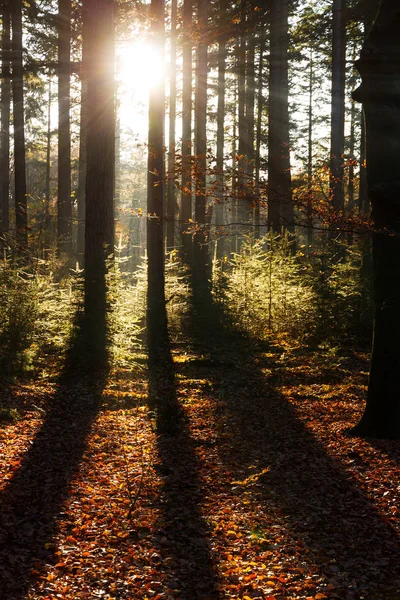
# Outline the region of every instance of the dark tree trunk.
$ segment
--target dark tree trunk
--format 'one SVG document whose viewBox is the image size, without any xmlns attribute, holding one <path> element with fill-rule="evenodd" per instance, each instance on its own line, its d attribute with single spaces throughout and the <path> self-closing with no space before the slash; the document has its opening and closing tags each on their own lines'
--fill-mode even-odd
<svg viewBox="0 0 400 600">
<path fill-rule="evenodd" d="M 206 180 L 207 158 L 206 126 L 207 106 L 207 44 L 205 40 L 207 33 L 207 0 L 198 0 L 198 28 L 200 37 L 197 49 L 196 70 L 195 109 L 195 133 L 196 155 L 196 177 L 195 220 L 198 227 L 194 237 L 194 270 L 193 275 L 194 291 L 199 293 L 207 287 L 208 276 L 207 272 L 208 250 L 205 227 L 206 223 Z"/>
<path fill-rule="evenodd" d="M 108 263 L 114 252 L 114 220 L 113 197 L 115 149 L 114 68 L 114 0 L 84 0 L 83 5 L 84 31 L 85 37 L 83 58 L 87 79 L 87 100 L 86 147 L 87 151 L 85 232 L 85 315 L 93 325 L 100 321 L 106 310 L 106 276 Z"/>
<path fill-rule="evenodd" d="M 77 203 L 78 219 L 77 242 L 77 250 L 79 263 L 82 267 L 84 263 L 85 233 L 85 192 L 86 170 L 86 148 L 87 112 L 86 108 L 87 98 L 87 83 L 85 71 L 83 69 L 81 79 L 81 99 L 80 114 L 79 137 L 79 163 L 78 186 Z"/>
<path fill-rule="evenodd" d="M 176 159 L 176 135 L 175 131 L 176 127 L 176 78 L 177 70 L 176 66 L 177 50 L 176 45 L 177 9 L 177 0 L 171 0 L 171 22 L 170 45 L 170 69 L 169 80 L 170 84 L 169 91 L 169 133 L 168 166 L 167 206 L 167 249 L 173 249 L 175 245 L 175 222 L 177 214 L 176 207 L 175 167 Z"/>
<path fill-rule="evenodd" d="M 217 132 L 216 155 L 216 173 L 215 184 L 216 188 L 215 195 L 216 204 L 215 211 L 215 221 L 217 230 L 224 225 L 224 138 L 225 110 L 225 84 L 226 62 L 226 45 L 224 41 L 219 41 L 218 48 L 218 88 L 217 111 Z M 220 259 L 223 255 L 223 246 L 224 238 L 217 237 L 216 241 L 217 245 L 217 255 Z"/>
<path fill-rule="evenodd" d="M 183 39 L 182 62 L 182 180 L 181 203 L 181 224 L 183 256 L 185 260 L 190 260 L 191 254 L 191 236 L 187 233 L 190 220 L 192 219 L 192 192 L 191 163 L 192 135 L 191 129 L 192 123 L 192 22 L 193 0 L 184 0 L 183 9 Z"/>
<path fill-rule="evenodd" d="M 247 182 L 246 173 L 246 166 L 247 162 L 246 151 L 247 123 L 246 125 L 246 8 L 247 0 L 241 0 L 241 11 L 240 34 L 238 42 L 237 50 L 238 96 L 238 159 L 237 163 L 238 167 L 238 183 L 236 204 L 237 206 L 237 213 L 236 217 L 239 224 L 236 229 L 238 233 L 242 234 L 247 230 L 244 225 L 248 220 L 247 199 L 246 201 L 247 191 L 246 186 Z M 236 242 L 240 245 L 240 237 L 238 237 Z"/>
<path fill-rule="evenodd" d="M 290 162 L 289 119 L 288 86 L 288 0 L 272 0 L 270 15 L 270 63 L 268 157 L 268 218 L 270 227 L 276 231 L 280 231 L 283 226 L 292 231 L 294 227 Z"/>
<path fill-rule="evenodd" d="M 10 31 L 11 19 L 9 0 L 3 0 L 2 13 L 3 22 L 1 43 L 2 61 L 1 100 L 1 137 L 0 160 L 0 203 L 2 219 L 1 222 L 1 231 L 6 234 L 9 230 L 9 198 L 10 182 L 9 178 L 10 146 L 10 112 L 11 96 L 10 73 L 11 49 Z"/>
<path fill-rule="evenodd" d="M 332 200 L 332 204 L 335 211 L 343 211 L 344 205 L 343 168 L 344 138 L 345 106 L 345 80 L 346 66 L 345 62 L 346 44 L 345 17 L 345 0 L 333 0 L 332 39 L 332 82 L 331 125 L 330 172 L 330 192 Z"/>
<path fill-rule="evenodd" d="M 260 192 L 260 179 L 261 157 L 261 145 L 262 119 L 264 106 L 263 87 L 263 82 L 264 62 L 263 62 L 265 47 L 265 34 L 261 34 L 259 54 L 258 76 L 257 109 L 256 137 L 255 160 L 255 173 L 256 195 L 256 202 L 254 212 L 255 236 L 256 238 L 260 238 L 261 234 L 260 211 L 261 207 Z"/>
<path fill-rule="evenodd" d="M 49 242 L 50 224 L 50 205 L 51 183 L 51 112 L 52 97 L 51 80 L 49 76 L 48 87 L 48 102 L 47 119 L 46 154 L 46 163 L 45 186 L 45 199 L 44 222 L 44 229 L 46 242 Z"/>
<path fill-rule="evenodd" d="M 59 0 L 58 29 L 58 105 L 59 109 L 58 116 L 58 211 L 57 228 L 58 250 L 72 256 L 72 217 L 71 194 L 71 161 L 70 114 L 70 54 L 71 32 L 71 0 Z"/>
<path fill-rule="evenodd" d="M 362 85 L 352 94 L 355 100 L 362 102 L 366 121 L 366 145 L 368 192 L 371 203 L 375 232 L 373 236 L 374 295 L 375 305 L 374 334 L 370 374 L 366 407 L 360 422 L 353 430 L 355 435 L 400 439 L 400 404 L 399 385 L 400 355 L 400 206 L 398 199 L 400 188 L 399 174 L 400 170 L 400 114 L 398 108 L 400 97 L 400 24 L 398 0 L 382 0 L 378 17 L 364 44 L 357 66 L 362 78 Z"/>
<path fill-rule="evenodd" d="M 12 26 L 12 88 L 13 104 L 14 126 L 14 164 L 16 231 L 16 237 L 18 252 L 23 253 L 28 247 L 27 199 L 25 142 L 24 114 L 23 71 L 22 46 L 22 0 L 13 0 L 11 5 L 12 7 L 12 14 L 11 18 Z"/>
<path fill-rule="evenodd" d="M 148 280 L 147 301 L 147 334 L 150 363 L 156 365 L 165 359 L 168 353 L 168 331 L 165 298 L 164 253 L 163 217 L 164 213 L 164 176 L 165 172 L 164 151 L 165 90 L 163 79 L 151 89 L 149 103 L 149 127 L 148 140 L 149 152 L 148 156 L 147 229 Z M 159 60 L 163 62 L 164 52 L 164 0 L 152 0 L 151 7 L 153 43 L 157 45 Z"/>
<path fill-rule="evenodd" d="M 246 89 L 245 110 L 246 116 L 245 120 L 246 126 L 245 146 L 246 162 L 246 203 L 247 221 L 251 221 L 250 217 L 254 207 L 254 162 L 255 152 L 254 148 L 255 126 L 255 48 L 256 44 L 254 36 L 252 35 L 248 39 L 247 49 L 246 72 Z"/>
<path fill-rule="evenodd" d="M 365 121 L 364 114 L 362 114 L 361 117 L 360 147 L 360 172 L 359 195 L 359 199 L 358 203 L 359 209 L 361 213 L 367 215 L 370 211 L 370 204 L 368 196 L 367 183 L 366 158 L 365 145 L 366 147 L 365 132 Z"/>
<path fill-rule="evenodd" d="M 312 50 L 310 50 L 309 73 L 309 87 L 308 124 L 308 187 L 307 210 L 307 242 L 308 250 L 310 253 L 313 241 L 313 84 L 314 70 Z"/>
</svg>

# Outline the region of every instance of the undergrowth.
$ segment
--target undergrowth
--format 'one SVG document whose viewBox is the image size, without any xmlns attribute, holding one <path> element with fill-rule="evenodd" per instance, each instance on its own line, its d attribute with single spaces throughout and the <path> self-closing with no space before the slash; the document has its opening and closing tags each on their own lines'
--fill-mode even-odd
<svg viewBox="0 0 400 600">
<path fill-rule="evenodd" d="M 256 241 L 249 238 L 244 242 L 240 252 L 232 255 L 230 259 L 216 262 L 213 269 L 213 291 L 215 300 L 221 303 L 234 321 L 244 330 L 259 339 L 265 339 L 272 334 L 284 337 L 293 342 L 312 345 L 364 345 L 370 341 L 372 317 L 372 301 L 362 268 L 364 257 L 364 248 L 356 245 L 346 249 L 344 259 L 334 262 L 333 253 L 326 242 L 321 242 L 309 256 L 305 255 L 304 248 L 294 253 L 289 236 L 267 235 Z"/>
</svg>

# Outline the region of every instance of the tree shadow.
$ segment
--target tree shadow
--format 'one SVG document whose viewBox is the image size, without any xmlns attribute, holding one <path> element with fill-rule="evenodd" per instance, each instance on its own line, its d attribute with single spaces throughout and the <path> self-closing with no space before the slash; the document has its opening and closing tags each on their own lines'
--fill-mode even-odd
<svg viewBox="0 0 400 600">
<path fill-rule="evenodd" d="M 154 411 L 157 431 L 157 448 L 158 458 L 154 466 L 163 480 L 163 486 L 156 504 L 160 512 L 157 539 L 160 557 L 159 568 L 170 591 L 181 600 L 210 600 L 218 597 L 217 584 L 217 577 L 212 565 L 208 528 L 201 513 L 202 495 L 202 483 L 199 477 L 199 461 L 196 455 L 195 443 L 191 436 L 185 416 L 177 396 L 174 367 L 169 347 L 162 362 L 149 361 L 149 408 Z M 160 404 L 164 407 L 159 410 Z"/>
<path fill-rule="evenodd" d="M 252 489 L 252 494 L 264 507 L 266 515 L 283 515 L 285 527 L 302 541 L 305 553 L 304 560 L 310 561 L 327 580 L 332 582 L 343 598 L 354 589 L 366 593 L 365 598 L 398 600 L 400 591 L 400 549 L 398 537 L 390 522 L 383 519 L 358 483 L 312 434 L 296 413 L 296 409 L 276 388 L 274 381 L 274 360 L 270 354 L 261 353 L 249 339 L 234 328 L 210 298 L 206 302 L 194 305 L 192 319 L 188 320 L 188 337 L 202 359 L 196 361 L 197 377 L 211 379 L 221 459 L 236 480 L 244 480 L 250 475 L 258 473 L 257 484 Z M 265 537 L 273 534 L 265 519 Z M 273 374 L 268 381 L 265 371 Z"/>
<path fill-rule="evenodd" d="M 86 439 L 99 408 L 99 399 L 107 377 L 108 361 L 108 333 L 105 314 L 97 324 L 95 333 L 90 324 L 78 315 L 63 369 L 60 375 L 55 394 L 49 401 L 44 421 L 27 452 L 23 455 L 15 473 L 0 496 L 0 588 L 2 596 L 8 600 L 23 600 L 36 577 L 40 575 L 46 564 L 55 561 L 53 538 L 57 528 L 57 519 L 62 517 L 62 506 L 68 494 L 68 486 L 76 471 L 86 447 Z"/>
</svg>

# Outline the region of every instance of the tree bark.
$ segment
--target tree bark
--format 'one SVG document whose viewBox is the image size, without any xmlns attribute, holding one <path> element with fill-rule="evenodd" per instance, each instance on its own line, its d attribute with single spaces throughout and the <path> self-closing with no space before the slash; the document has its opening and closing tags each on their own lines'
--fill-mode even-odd
<svg viewBox="0 0 400 600">
<path fill-rule="evenodd" d="M 58 27 L 58 115 L 58 197 L 57 240 L 58 250 L 72 256 L 72 216 L 71 193 L 71 147 L 70 124 L 70 69 L 71 19 L 71 0 L 59 0 Z"/>
<path fill-rule="evenodd" d="M 240 34 L 237 47 L 237 70 L 238 76 L 237 80 L 238 94 L 238 158 L 237 162 L 238 170 L 238 180 L 236 205 L 237 207 L 236 214 L 237 222 L 239 223 L 236 227 L 236 242 L 238 247 L 240 247 L 242 234 L 247 231 L 245 224 L 248 220 L 247 202 L 246 198 L 247 194 L 247 186 L 246 168 L 247 164 L 246 149 L 247 126 L 246 119 L 246 17 L 246 8 L 247 0 L 241 0 L 240 7 L 241 14 L 240 19 Z"/>
<path fill-rule="evenodd" d="M 332 30 L 332 68 L 331 133 L 330 164 L 330 192 L 334 211 L 344 211 L 343 163 L 344 145 L 345 103 L 345 80 L 346 66 L 345 62 L 346 44 L 345 17 L 345 0 L 333 0 L 333 7 Z"/>
<path fill-rule="evenodd" d="M 224 146 L 225 106 L 225 84 L 226 62 L 226 46 L 225 41 L 220 40 L 218 44 L 218 87 L 217 110 L 217 129 L 216 152 L 216 158 L 215 199 L 216 203 L 215 212 L 215 222 L 217 230 L 217 236 L 216 240 L 217 246 L 217 255 L 219 259 L 224 255 L 224 240 L 223 236 L 218 239 L 218 229 L 224 225 Z"/>
<path fill-rule="evenodd" d="M 254 213 L 255 235 L 256 239 L 261 237 L 261 229 L 260 216 L 261 212 L 260 185 L 261 155 L 261 144 L 262 120 L 264 107 L 263 86 L 263 75 L 265 44 L 265 34 L 261 33 L 259 55 L 258 76 L 257 111 L 256 135 L 255 164 L 256 203 Z"/>
<path fill-rule="evenodd" d="M 85 239 L 85 197 L 86 175 L 86 146 L 87 124 L 87 76 L 83 67 L 81 78 L 81 100 L 80 113 L 79 136 L 79 163 L 78 186 L 77 202 L 78 218 L 77 245 L 78 260 L 81 267 L 85 266 L 84 265 Z"/>
<path fill-rule="evenodd" d="M 314 69 L 312 49 L 310 49 L 309 71 L 308 110 L 308 175 L 307 173 L 308 185 L 307 212 L 307 242 L 308 252 L 311 251 L 313 240 L 313 89 Z"/>
<path fill-rule="evenodd" d="M 50 206 L 51 184 L 51 114 L 52 94 L 51 81 L 51 77 L 49 77 L 48 86 L 48 96 L 47 119 L 46 153 L 46 162 L 45 185 L 45 197 L 44 220 L 44 230 L 46 243 L 49 243 L 50 225 Z"/>
<path fill-rule="evenodd" d="M 195 109 L 195 133 L 196 155 L 196 170 L 195 175 L 196 187 L 195 210 L 195 220 L 197 228 L 194 238 L 194 270 L 193 275 L 194 291 L 200 293 L 207 286 L 208 276 L 207 272 L 208 252 L 207 238 L 205 229 L 206 221 L 206 181 L 207 159 L 206 123 L 207 111 L 207 44 L 205 40 L 207 32 L 207 20 L 208 16 L 207 5 L 207 0 L 198 0 L 198 19 L 199 41 L 197 49 L 196 70 Z"/>
<path fill-rule="evenodd" d="M 193 0 L 184 0 L 183 9 L 183 38 L 182 61 L 182 169 L 181 202 L 181 219 L 182 247 L 183 257 L 186 261 L 191 259 L 191 236 L 187 233 L 190 220 L 192 219 L 192 180 L 191 175 L 192 125 L 192 22 Z"/>
<path fill-rule="evenodd" d="M 373 263 L 374 271 L 373 284 L 375 307 L 373 344 L 368 392 L 365 411 L 359 423 L 352 431 L 355 435 L 400 439 L 400 400 L 398 380 L 400 367 L 400 204 L 398 200 L 400 188 L 400 113 L 398 108 L 400 97 L 400 14 L 398 0 L 382 0 L 378 16 L 363 46 L 360 59 L 356 64 L 362 79 L 362 85 L 352 94 L 355 100 L 362 102 L 366 121 L 366 147 L 368 192 L 371 203 L 375 231 L 373 235 Z"/>
<path fill-rule="evenodd" d="M 147 228 L 148 281 L 147 300 L 147 335 L 150 363 L 156 365 L 164 360 L 168 353 L 168 331 L 165 298 L 164 251 L 163 219 L 164 213 L 164 178 L 165 172 L 164 149 L 165 94 L 164 81 L 161 80 L 151 88 L 149 101 L 148 164 L 148 175 L 147 208 L 148 213 Z M 164 37 L 165 33 L 164 16 L 164 0 L 152 0 L 151 7 L 153 43 L 156 45 L 160 62 L 164 60 Z"/>
<path fill-rule="evenodd" d="M 176 31 L 177 23 L 177 0 L 171 0 L 171 21 L 170 44 L 169 103 L 169 132 L 168 165 L 167 205 L 167 249 L 173 249 L 175 245 L 175 222 L 177 214 L 176 207 L 175 165 L 176 161 L 176 96 L 177 84 L 176 80 L 177 70 L 176 64 L 177 54 Z"/>
<path fill-rule="evenodd" d="M 276 231 L 280 231 L 283 226 L 293 232 L 294 223 L 290 166 L 289 115 L 288 88 L 288 0 L 272 0 L 270 15 L 270 63 L 268 157 L 268 216 L 269 226 Z"/>
<path fill-rule="evenodd" d="M 0 162 L 1 183 L 0 184 L 0 203 L 2 219 L 1 222 L 1 229 L 3 233 L 9 232 L 9 199 L 10 181 L 9 177 L 10 147 L 10 116 L 11 94 L 10 76 L 11 46 L 10 32 L 11 20 L 9 0 L 3 0 L 2 13 L 3 20 L 1 41 L 2 63 L 1 100 L 1 139 Z"/>
<path fill-rule="evenodd" d="M 86 142 L 87 154 L 85 230 L 85 315 L 94 324 L 101 321 L 107 307 L 106 296 L 107 287 L 106 282 L 107 267 L 114 250 L 114 216 L 113 197 L 115 150 L 114 66 L 114 0 L 83 0 L 84 35 L 86 35 L 83 60 L 87 76 L 87 124 Z"/>
<path fill-rule="evenodd" d="M 26 252 L 28 245 L 27 198 L 25 141 L 24 112 L 23 75 L 22 40 L 22 0 L 13 0 L 11 5 L 12 7 L 11 19 L 12 25 L 12 88 L 13 104 L 14 126 L 14 162 L 15 196 L 16 234 L 17 250 L 20 254 Z"/>
</svg>

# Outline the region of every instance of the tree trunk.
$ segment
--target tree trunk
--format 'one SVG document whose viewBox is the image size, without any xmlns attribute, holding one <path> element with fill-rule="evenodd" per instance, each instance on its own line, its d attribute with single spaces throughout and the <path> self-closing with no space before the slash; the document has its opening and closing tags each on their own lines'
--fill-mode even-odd
<svg viewBox="0 0 400 600">
<path fill-rule="evenodd" d="M 59 0 L 58 27 L 58 105 L 59 109 L 58 116 L 58 204 L 57 237 L 58 250 L 72 256 L 72 217 L 71 194 L 71 161 L 70 114 L 70 54 L 71 32 L 71 0 Z"/>
<path fill-rule="evenodd" d="M 313 240 L 313 86 L 314 70 L 312 49 L 310 49 L 309 74 L 309 88 L 308 123 L 308 187 L 307 210 L 307 242 L 308 252 L 311 251 Z"/>
<path fill-rule="evenodd" d="M 345 81 L 346 65 L 345 61 L 346 57 L 345 4 L 345 0 L 333 0 L 332 39 L 332 82 L 331 125 L 330 171 L 330 192 L 332 200 L 332 205 L 335 211 L 344 211 L 343 167 L 345 107 Z"/>
<path fill-rule="evenodd" d="M 245 150 L 246 158 L 246 218 L 247 222 L 253 221 L 251 217 L 254 210 L 254 162 L 255 152 L 254 148 L 255 126 L 255 48 L 256 44 L 254 36 L 250 36 L 247 45 L 246 76 L 245 122 L 246 124 Z"/>
<path fill-rule="evenodd" d="M 10 74 L 11 48 L 10 31 L 11 19 L 10 8 L 8 0 L 3 0 L 2 15 L 3 20 L 1 44 L 2 60 L 1 102 L 1 139 L 0 162 L 0 195 L 1 193 L 0 203 L 2 219 L 1 222 L 1 229 L 3 233 L 9 232 L 9 198 L 10 182 L 9 178 L 10 146 L 10 113 L 11 95 Z"/>
<path fill-rule="evenodd" d="M 87 82 L 85 70 L 83 68 L 81 76 L 81 100 L 80 113 L 79 136 L 79 163 L 78 186 L 77 203 L 78 217 L 77 248 L 78 260 L 81 267 L 85 266 L 84 265 L 85 237 L 85 196 L 86 174 L 86 146 L 87 124 L 87 111 L 86 107 L 87 99 Z"/>
<path fill-rule="evenodd" d="M 290 164 L 289 115 L 288 90 L 288 0 L 272 0 L 270 15 L 270 63 L 268 157 L 268 218 L 270 227 L 276 231 L 280 231 L 283 226 L 293 231 L 294 225 Z"/>
<path fill-rule="evenodd" d="M 197 228 L 194 238 L 194 271 L 193 275 L 194 291 L 199 293 L 207 287 L 208 275 L 207 271 L 208 253 L 207 237 L 205 229 L 206 221 L 206 180 L 207 158 L 206 126 L 207 106 L 207 44 L 205 40 L 207 33 L 207 20 L 208 16 L 207 5 L 207 0 L 198 0 L 198 28 L 200 37 L 197 49 L 196 70 L 195 109 L 195 133 L 196 155 L 196 177 L 195 220 Z"/>
<path fill-rule="evenodd" d="M 184 259 L 187 260 L 191 258 L 191 236 L 187 233 L 190 220 L 192 219 L 192 197 L 191 158 L 191 152 L 192 144 L 191 140 L 192 108 L 192 22 L 193 0 L 184 0 L 183 9 L 183 39 L 182 62 L 182 180 L 181 203 L 181 216 L 182 250 Z"/>
<path fill-rule="evenodd" d="M 147 299 L 147 334 L 150 363 L 156 365 L 166 357 L 168 345 L 168 331 L 165 298 L 164 253 L 163 217 L 164 213 L 164 175 L 165 171 L 164 152 L 164 140 L 165 98 L 164 81 L 161 80 L 151 88 L 149 103 L 149 127 L 148 140 L 149 152 L 148 156 L 147 227 L 148 282 Z M 152 0 L 151 5 L 153 42 L 157 47 L 159 59 L 163 63 L 164 57 L 164 0 Z"/>
<path fill-rule="evenodd" d="M 362 78 L 362 85 L 352 94 L 355 100 L 362 102 L 366 121 L 366 145 L 368 194 L 371 202 L 375 231 L 373 235 L 373 256 L 374 276 L 373 283 L 375 307 L 373 347 L 366 408 L 360 422 L 353 430 L 355 435 L 400 439 L 400 401 L 398 379 L 400 368 L 400 207 L 398 200 L 400 185 L 399 177 L 400 167 L 400 114 L 398 108 L 400 97 L 400 24 L 398 0 L 382 0 L 378 17 L 364 44 L 357 66 Z"/>
<path fill-rule="evenodd" d="M 28 247 L 27 199 L 25 142 L 24 114 L 23 71 L 22 46 L 22 0 L 12 0 L 12 11 L 11 19 L 12 25 L 12 84 L 14 127 L 14 162 L 15 196 L 16 234 L 17 248 L 19 253 L 23 253 Z"/>
<path fill-rule="evenodd" d="M 86 136 L 87 150 L 85 233 L 85 314 L 91 323 L 101 322 L 106 309 L 106 276 L 108 263 L 114 252 L 114 219 L 113 196 L 115 149 L 114 69 L 114 0 L 83 0 L 84 33 L 85 37 L 83 59 L 87 77 L 87 131 Z"/>
<path fill-rule="evenodd" d="M 264 105 L 263 88 L 263 60 L 265 49 L 265 34 L 262 32 L 260 41 L 258 75 L 257 112 L 256 137 L 255 162 L 256 201 L 254 213 L 255 235 L 256 239 L 261 237 L 260 209 L 261 209 L 260 188 L 261 149 L 262 118 L 263 114 Z"/>
<path fill-rule="evenodd" d="M 215 198 L 216 203 L 215 212 L 215 219 L 217 231 L 216 244 L 217 242 L 217 255 L 220 259 L 224 253 L 224 240 L 223 236 L 218 239 L 218 229 L 224 225 L 224 138 L 225 110 L 225 84 L 226 62 L 226 46 L 225 42 L 220 40 L 218 46 L 218 87 L 217 110 L 217 131 L 216 154 L 216 170 L 215 187 L 216 185 Z"/>
<path fill-rule="evenodd" d="M 237 220 L 238 224 L 236 230 L 239 235 L 237 238 L 237 243 L 240 248 L 241 235 L 248 230 L 245 226 L 248 220 L 247 199 L 246 201 L 247 191 L 246 184 L 247 186 L 246 167 L 247 163 L 246 150 L 247 125 L 246 120 L 246 6 L 247 0 L 241 0 L 241 11 L 240 34 L 238 42 L 237 51 L 238 95 L 238 163 L 238 183 L 236 204 L 237 206 Z"/>
<path fill-rule="evenodd" d="M 46 153 L 46 162 L 45 185 L 45 198 L 44 221 L 44 231 L 46 244 L 49 243 L 50 225 L 50 205 L 51 183 L 51 112 L 52 96 L 51 81 L 51 77 L 49 77 L 48 86 L 48 96 L 47 119 Z"/>
<path fill-rule="evenodd" d="M 167 249 L 173 249 L 175 245 L 175 222 L 177 214 L 176 207 L 175 167 L 176 157 L 176 135 L 175 131 L 176 125 L 176 77 L 177 73 L 176 62 L 177 57 L 176 38 L 177 16 L 177 0 L 171 0 L 171 22 L 170 45 L 169 104 L 169 139 L 168 162 L 167 210 Z"/>
<path fill-rule="evenodd" d="M 366 145 L 365 134 L 365 121 L 364 114 L 362 114 L 361 117 L 360 147 L 360 172 L 359 195 L 359 199 L 358 204 L 360 213 L 367 215 L 370 211 L 370 204 L 368 196 L 367 183 L 366 158 L 365 145 Z"/>
</svg>

